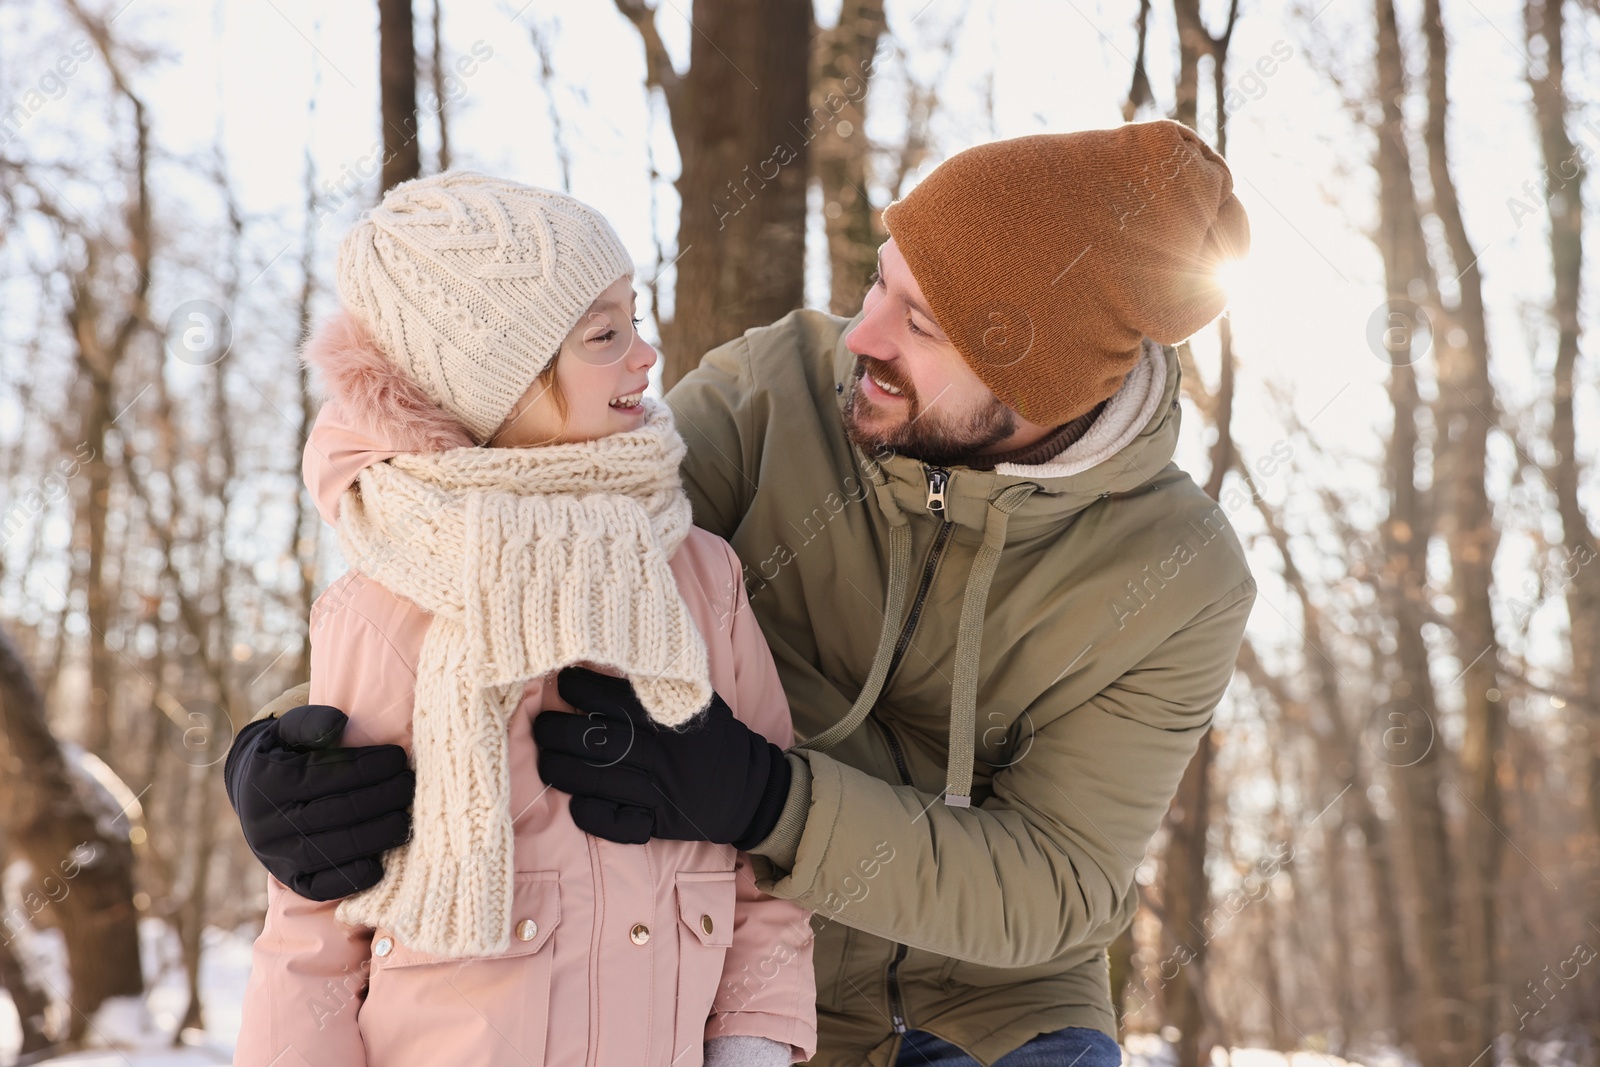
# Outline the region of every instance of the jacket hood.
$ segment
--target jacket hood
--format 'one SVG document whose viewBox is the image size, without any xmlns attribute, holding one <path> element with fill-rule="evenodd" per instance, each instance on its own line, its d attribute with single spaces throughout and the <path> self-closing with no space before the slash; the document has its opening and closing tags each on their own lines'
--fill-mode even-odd
<svg viewBox="0 0 1600 1067">
<path fill-rule="evenodd" d="M 475 442 L 463 424 L 439 407 L 387 357 L 364 327 L 343 309 L 319 327 L 302 347 L 301 360 L 321 374 L 325 399 L 306 441 L 302 464 L 303 480 L 324 520 L 333 526 L 337 520 L 339 500 L 364 468 L 404 453 L 429 452 L 472 446 Z"/>
<path fill-rule="evenodd" d="M 990 503 L 1010 487 L 1028 483 L 1036 488 L 1011 516 L 1011 537 L 1024 540 L 1037 533 L 1058 533 L 1062 523 L 1103 497 L 1138 489 L 1169 464 L 1175 453 L 1182 419 L 1178 400 L 1181 377 L 1175 349 L 1145 339 L 1139 358 L 1105 408 L 1083 436 L 1050 461 L 1035 465 L 1007 463 L 987 472 L 961 466 L 947 466 L 946 519 L 978 532 L 986 526 Z M 910 514 L 927 513 L 929 465 L 908 456 L 891 455 L 878 461 L 896 505 Z M 833 366 L 836 400 L 841 410 L 854 379 L 855 358 L 844 341 L 861 318 L 859 314 L 842 329 L 835 349 Z"/>
</svg>

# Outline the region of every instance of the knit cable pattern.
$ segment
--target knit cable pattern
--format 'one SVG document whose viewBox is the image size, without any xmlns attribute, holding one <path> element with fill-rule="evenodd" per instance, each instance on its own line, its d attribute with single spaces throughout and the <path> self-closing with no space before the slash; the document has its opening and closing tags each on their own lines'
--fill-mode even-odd
<svg viewBox="0 0 1600 1067">
<path fill-rule="evenodd" d="M 396 363 L 436 403 L 462 421 L 478 442 L 486 441 L 553 356 L 583 313 L 610 284 L 634 271 L 632 261 L 616 232 L 599 212 L 570 196 L 470 172 L 451 171 L 396 185 L 343 239 L 335 273 L 341 301 Z"/>
<path fill-rule="evenodd" d="M 686 451 L 665 405 L 647 398 L 644 426 L 589 442 L 514 449 L 462 448 L 427 454 L 404 454 L 366 469 L 341 501 L 337 535 L 350 566 L 435 615 L 420 649 L 414 698 L 412 756 L 417 780 L 411 841 L 386 855 L 382 881 L 340 903 L 337 914 L 343 921 L 387 928 L 411 948 L 449 958 L 493 954 L 509 947 L 513 869 L 507 732 L 525 682 L 578 662 L 619 671 L 629 677 L 651 718 L 670 727 L 686 723 L 712 699 L 706 649 L 668 564 L 691 526 L 691 509 L 677 470 Z"/>
</svg>

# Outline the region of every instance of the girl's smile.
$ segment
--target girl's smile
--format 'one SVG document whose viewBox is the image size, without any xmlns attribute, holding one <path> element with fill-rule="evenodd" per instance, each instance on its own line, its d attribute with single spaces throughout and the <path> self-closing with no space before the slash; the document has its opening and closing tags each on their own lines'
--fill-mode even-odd
<svg viewBox="0 0 1600 1067">
<path fill-rule="evenodd" d="M 593 440 L 637 427 L 646 418 L 642 400 L 658 353 L 637 334 L 637 298 L 632 288 L 632 276 L 624 275 L 603 291 L 564 339 L 552 364 L 533 382 L 488 444 L 497 447 L 523 447 Z"/>
</svg>

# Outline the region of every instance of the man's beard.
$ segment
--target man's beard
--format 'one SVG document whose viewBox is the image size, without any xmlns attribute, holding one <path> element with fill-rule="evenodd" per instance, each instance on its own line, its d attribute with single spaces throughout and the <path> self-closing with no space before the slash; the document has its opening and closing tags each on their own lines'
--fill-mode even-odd
<svg viewBox="0 0 1600 1067">
<path fill-rule="evenodd" d="M 855 372 L 843 410 L 847 438 L 868 452 L 877 453 L 887 450 L 933 465 L 958 465 L 991 448 L 1016 432 L 1017 414 L 991 394 L 986 405 L 967 413 L 937 412 L 938 397 L 925 411 L 911 382 L 900 375 L 896 367 L 868 356 L 857 355 Z M 881 429 L 865 426 L 861 406 L 872 404 L 861 393 L 861 378 L 869 369 L 875 379 L 902 391 L 909 414 L 905 423 Z"/>
</svg>

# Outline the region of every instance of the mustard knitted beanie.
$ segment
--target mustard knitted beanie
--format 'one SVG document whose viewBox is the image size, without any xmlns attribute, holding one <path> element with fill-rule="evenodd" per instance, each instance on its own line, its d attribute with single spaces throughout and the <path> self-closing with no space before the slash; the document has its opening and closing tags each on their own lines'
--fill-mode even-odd
<svg viewBox="0 0 1600 1067">
<path fill-rule="evenodd" d="M 594 300 L 617 279 L 633 273 L 633 262 L 613 228 L 599 212 L 568 195 L 469 172 L 451 171 L 397 185 L 345 237 L 338 252 L 337 287 L 346 309 L 366 327 L 386 355 L 438 405 L 458 418 L 480 443 L 488 439 L 559 350 L 560 344 Z"/>
<path fill-rule="evenodd" d="M 942 329 L 981 380 L 1005 403 L 1031 422 L 1061 426 L 1115 393 L 1138 358 L 1144 336 L 1164 345 L 1182 341 L 1219 315 L 1227 298 L 1215 279 L 1216 266 L 1249 250 L 1249 225 L 1226 163 L 1189 128 L 1162 119 L 1110 129 L 1030 136 L 984 144 L 959 153 L 939 165 L 903 199 L 884 209 L 885 224 Z"/>
</svg>

